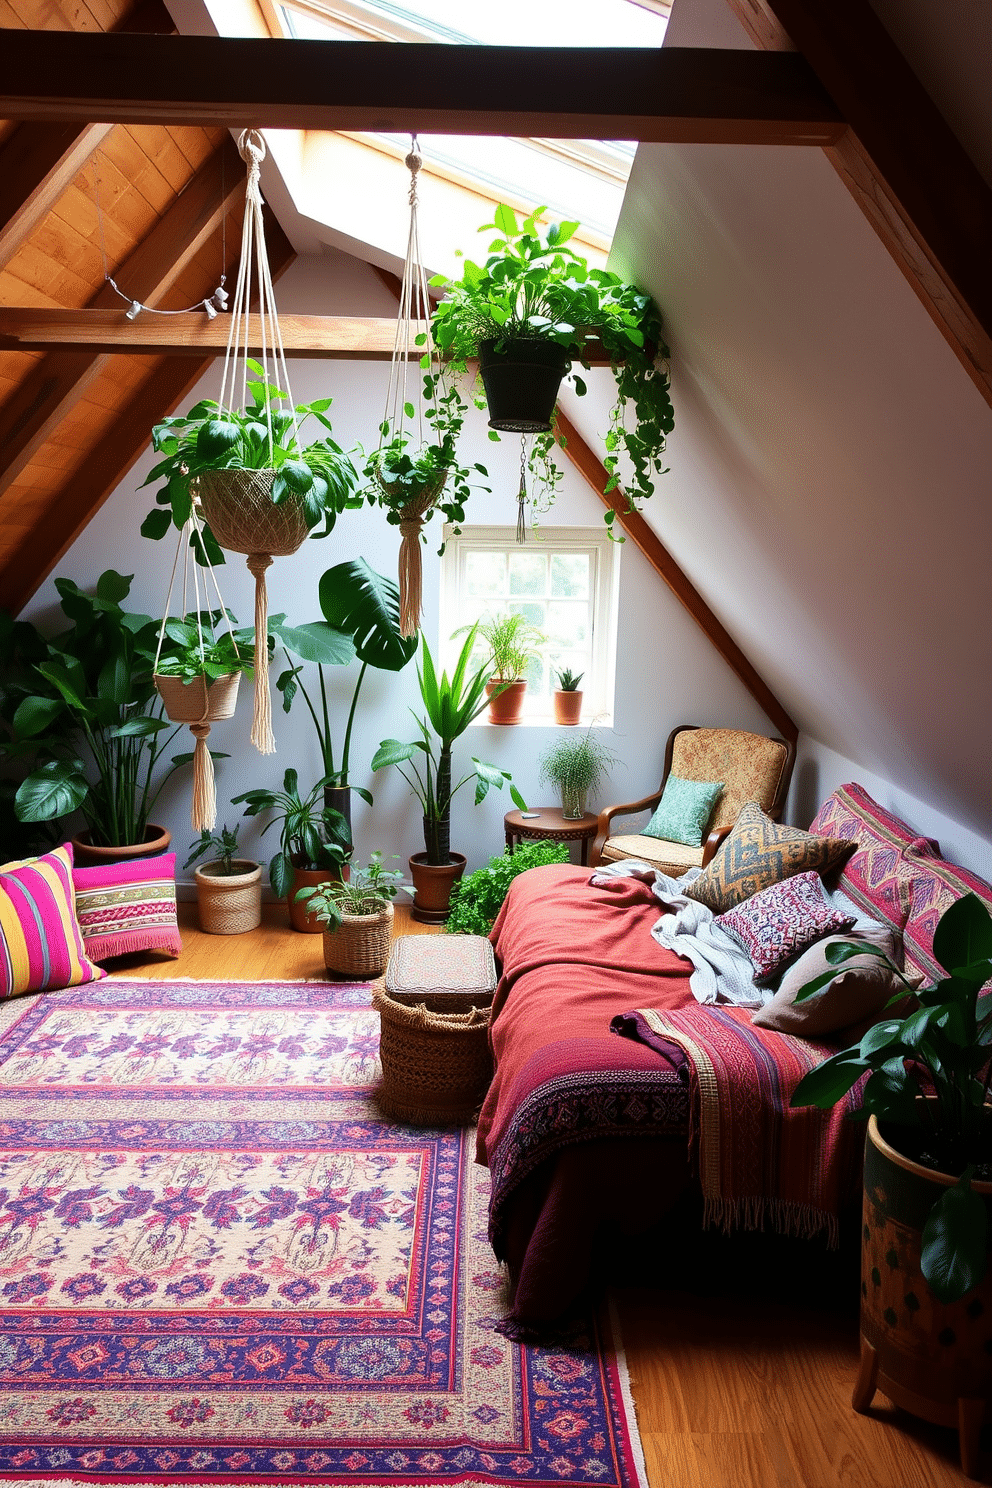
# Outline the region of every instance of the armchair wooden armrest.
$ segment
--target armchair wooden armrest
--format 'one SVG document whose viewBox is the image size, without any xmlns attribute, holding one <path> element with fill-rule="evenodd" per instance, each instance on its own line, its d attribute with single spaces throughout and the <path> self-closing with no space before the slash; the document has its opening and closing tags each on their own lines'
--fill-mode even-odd
<svg viewBox="0 0 992 1488">
<path fill-rule="evenodd" d="M 705 867 L 712 859 L 732 829 L 731 824 L 711 831 L 706 837 L 703 844 L 703 851 L 702 866 Z"/>
<path fill-rule="evenodd" d="M 590 866 L 599 866 L 602 849 L 610 835 L 610 823 L 615 815 L 628 815 L 650 809 L 653 813 L 661 799 L 662 791 L 660 787 L 655 793 L 638 801 L 609 806 L 600 812 L 597 825 L 597 834 L 592 845 L 589 856 Z"/>
</svg>

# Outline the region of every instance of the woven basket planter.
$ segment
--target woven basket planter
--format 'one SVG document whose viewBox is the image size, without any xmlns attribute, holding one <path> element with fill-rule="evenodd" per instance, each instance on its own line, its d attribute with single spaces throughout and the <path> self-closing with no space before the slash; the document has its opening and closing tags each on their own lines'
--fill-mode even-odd
<svg viewBox="0 0 992 1488">
<path fill-rule="evenodd" d="M 383 1077 L 376 1096 L 383 1113 L 411 1125 L 426 1126 L 468 1124 L 474 1120 L 491 1080 L 492 1066 L 488 1040 L 489 1008 L 474 1008 L 462 1013 L 431 1012 L 422 1004 L 410 1008 L 394 1000 L 382 986 L 373 987 L 372 1004 L 381 1019 L 380 1055 Z"/>
<path fill-rule="evenodd" d="M 272 556 L 287 556 L 297 551 L 306 537 L 308 529 L 303 506 L 299 498 L 290 496 L 277 505 L 273 503 L 271 493 L 277 471 L 232 469 L 202 472 L 198 478 L 203 515 L 221 546 L 229 550 L 248 554 L 263 553 Z"/>
<path fill-rule="evenodd" d="M 323 950 L 326 969 L 333 974 L 347 979 L 368 980 L 381 976 L 385 971 L 389 957 L 393 918 L 393 905 L 387 902 L 379 912 L 361 915 L 342 912 L 342 922 L 337 928 L 323 930 Z"/>
<path fill-rule="evenodd" d="M 241 672 L 236 672 L 217 678 L 209 683 L 204 675 L 189 680 L 170 675 L 154 674 L 154 683 L 163 703 L 168 718 L 173 722 L 186 724 L 206 722 L 211 723 L 231 718 L 236 708 Z"/>
<path fill-rule="evenodd" d="M 261 866 L 246 860 L 235 860 L 232 865 L 237 871 L 230 874 L 224 874 L 222 861 L 218 860 L 203 865 L 195 870 L 199 921 L 202 930 L 207 933 L 226 935 L 243 933 L 257 927 L 261 921 Z"/>
</svg>

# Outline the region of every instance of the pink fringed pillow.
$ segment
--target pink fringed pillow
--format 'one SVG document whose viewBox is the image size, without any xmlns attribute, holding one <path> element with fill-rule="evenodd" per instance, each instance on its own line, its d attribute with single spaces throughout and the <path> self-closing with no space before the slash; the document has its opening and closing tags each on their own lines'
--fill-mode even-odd
<svg viewBox="0 0 992 1488">
<path fill-rule="evenodd" d="M 855 917 L 844 914 L 827 901 L 819 875 L 813 870 L 791 876 L 766 888 L 716 918 L 714 923 L 730 934 L 742 947 L 753 964 L 757 984 L 766 981 L 809 946 L 826 935 L 842 933 L 855 925 Z"/>
<path fill-rule="evenodd" d="M 7 863 L 0 868 L 0 998 L 81 985 L 102 978 L 106 972 L 94 965 L 87 955 L 76 916 L 72 872 L 72 847 L 68 844 L 40 857 Z"/>
<path fill-rule="evenodd" d="M 73 872 L 76 894 L 76 911 L 88 955 L 95 960 L 146 950 L 163 950 L 177 957 L 183 948 L 177 922 L 175 884 L 175 853 L 114 864 L 77 868 Z"/>
</svg>

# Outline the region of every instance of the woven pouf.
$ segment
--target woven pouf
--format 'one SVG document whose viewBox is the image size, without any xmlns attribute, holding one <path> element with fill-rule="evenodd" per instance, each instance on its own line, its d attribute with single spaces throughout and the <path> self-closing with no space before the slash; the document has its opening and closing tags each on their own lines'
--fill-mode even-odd
<svg viewBox="0 0 992 1488">
<path fill-rule="evenodd" d="M 383 985 L 373 988 L 373 1007 L 379 1012 L 381 1024 L 380 1053 L 383 1075 L 377 1097 L 383 1113 L 413 1125 L 431 1126 L 470 1123 L 475 1117 L 493 1074 L 488 1039 L 489 1009 L 497 983 L 492 948 L 484 936 L 401 936 L 393 946 Z"/>
</svg>

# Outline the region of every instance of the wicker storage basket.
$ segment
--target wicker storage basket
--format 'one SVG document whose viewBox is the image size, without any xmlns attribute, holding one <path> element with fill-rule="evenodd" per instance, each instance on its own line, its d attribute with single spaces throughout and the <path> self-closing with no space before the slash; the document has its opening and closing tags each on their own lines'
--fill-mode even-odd
<svg viewBox="0 0 992 1488">
<path fill-rule="evenodd" d="M 261 866 L 246 860 L 234 860 L 233 867 L 240 871 L 229 874 L 222 873 L 223 864 L 219 862 L 205 864 L 195 870 L 199 919 L 202 930 L 208 933 L 225 935 L 243 933 L 257 927 L 261 922 Z"/>
<path fill-rule="evenodd" d="M 489 1009 L 472 1008 L 464 1013 L 437 1013 L 423 1006 L 409 1007 L 394 1000 L 382 986 L 373 987 L 372 1006 L 380 1013 L 381 1027 L 380 1054 L 383 1076 L 376 1098 L 384 1114 L 418 1127 L 471 1123 L 484 1097 L 493 1072 L 488 1041 Z"/>
<path fill-rule="evenodd" d="M 208 684 L 204 674 L 189 681 L 177 676 L 154 674 L 154 682 L 170 720 L 179 723 L 215 722 L 231 718 L 235 712 L 241 673 L 235 672 L 218 678 Z"/>
<path fill-rule="evenodd" d="M 198 478 L 203 515 L 220 545 L 228 550 L 250 554 L 261 553 L 276 557 L 289 555 L 297 551 L 309 532 L 301 499 L 291 495 L 277 505 L 270 498 L 276 474 L 275 470 L 233 469 L 202 472 Z"/>
<path fill-rule="evenodd" d="M 372 914 L 358 915 L 342 912 L 342 923 L 333 930 L 325 929 L 323 935 L 323 950 L 326 969 L 333 974 L 349 979 L 367 980 L 380 977 L 385 970 L 389 957 L 393 917 L 393 905 L 387 902 L 380 912 Z"/>
</svg>

